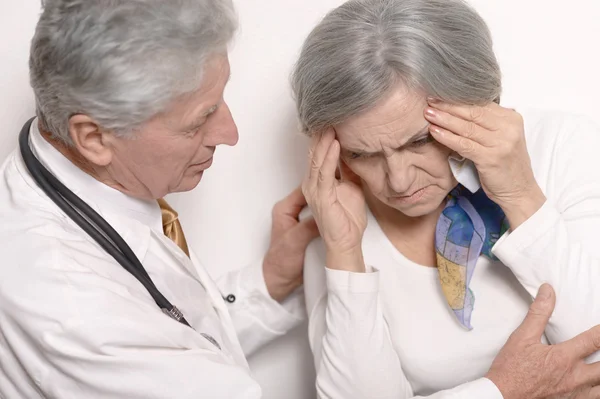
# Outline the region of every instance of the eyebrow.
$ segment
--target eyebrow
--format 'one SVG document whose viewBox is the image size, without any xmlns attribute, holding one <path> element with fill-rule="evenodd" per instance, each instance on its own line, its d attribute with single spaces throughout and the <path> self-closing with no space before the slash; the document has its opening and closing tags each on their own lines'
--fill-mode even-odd
<svg viewBox="0 0 600 399">
<path fill-rule="evenodd" d="M 192 130 L 198 127 L 204 123 L 204 119 L 211 114 L 216 110 L 218 106 L 214 105 L 204 112 L 197 118 L 182 130 L 186 131 Z"/>
<path fill-rule="evenodd" d="M 430 125 L 429 122 L 425 127 L 421 129 L 417 132 L 412 135 L 411 136 L 406 142 L 406 143 L 395 149 L 400 149 L 405 146 L 410 144 L 412 142 L 418 137 L 426 133 L 429 133 L 429 129 Z M 344 147 L 343 150 L 349 152 L 351 152 L 363 155 L 375 155 L 381 153 L 381 151 L 377 151 L 373 152 L 365 151 L 360 149 L 356 149 L 348 147 Z"/>
<path fill-rule="evenodd" d="M 198 127 L 204 123 L 204 119 L 209 115 L 216 111 L 218 107 L 218 105 L 214 104 L 216 105 L 211 106 L 208 110 L 203 113 L 197 118 L 183 129 L 184 133 L 192 130 Z M 231 80 L 232 75 L 231 70 L 230 72 L 227 79 L 226 84 Z"/>
</svg>

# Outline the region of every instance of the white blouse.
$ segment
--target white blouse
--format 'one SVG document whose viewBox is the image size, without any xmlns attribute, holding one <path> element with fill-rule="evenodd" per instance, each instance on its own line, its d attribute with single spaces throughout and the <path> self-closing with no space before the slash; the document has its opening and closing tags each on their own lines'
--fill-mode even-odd
<svg viewBox="0 0 600 399">
<path fill-rule="evenodd" d="M 321 398 L 389 398 L 397 399 L 431 395 L 430 398 L 503 398 L 494 384 L 483 377 L 511 332 L 519 325 L 540 285 L 545 282 L 552 284 L 557 294 L 556 308 L 546 331 L 547 339 L 554 344 L 569 339 L 600 322 L 600 292 L 594 289 L 600 278 L 600 262 L 594 251 L 600 227 L 600 164 L 597 153 L 600 148 L 600 129 L 583 118 L 533 110 L 521 111 L 524 117 L 527 143 L 536 179 L 548 200 L 539 211 L 515 230 L 506 233 L 492 249 L 501 262 L 494 262 L 483 256 L 479 259 L 470 286 L 476 298 L 472 319 L 473 330 L 467 331 L 457 322 L 442 293 L 436 269 L 415 264 L 402 255 L 389 241 L 371 213 L 363 241 L 364 261 L 373 268 L 367 273 L 352 273 L 325 268 L 325 250 L 322 241 L 314 241 L 308 249 L 305 264 L 305 288 L 307 307 L 310 318 L 309 337 L 317 371 L 317 390 Z M 600 360 L 598 354 L 591 357 Z"/>
</svg>

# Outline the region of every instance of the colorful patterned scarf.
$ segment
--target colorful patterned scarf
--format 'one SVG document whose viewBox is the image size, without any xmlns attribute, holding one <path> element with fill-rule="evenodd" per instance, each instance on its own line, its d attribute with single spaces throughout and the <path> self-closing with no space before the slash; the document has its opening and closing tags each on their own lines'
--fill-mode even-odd
<svg viewBox="0 0 600 399">
<path fill-rule="evenodd" d="M 450 194 L 446 205 L 437 223 L 435 241 L 438 269 L 442 290 L 451 308 L 454 312 L 459 322 L 468 329 L 473 329 L 470 322 L 475 300 L 474 295 L 469 286 L 478 258 L 482 254 L 493 260 L 498 260 L 491 252 L 493 246 L 509 227 L 508 222 L 501 208 L 487 197 L 483 189 L 479 189 L 474 195 L 462 185 L 458 185 Z"/>
</svg>

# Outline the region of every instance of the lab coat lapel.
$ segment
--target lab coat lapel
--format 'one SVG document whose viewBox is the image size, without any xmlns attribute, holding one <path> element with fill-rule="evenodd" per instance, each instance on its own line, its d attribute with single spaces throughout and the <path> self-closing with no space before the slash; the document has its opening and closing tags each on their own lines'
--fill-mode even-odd
<svg viewBox="0 0 600 399">
<path fill-rule="evenodd" d="M 178 246 L 168 239 L 161 236 L 159 240 L 177 261 L 176 263 L 194 277 L 203 286 L 207 293 L 223 327 L 222 329 L 228 342 L 227 348 L 237 364 L 245 367 L 249 367 L 238 339 L 234 325 L 224 300 L 217 286 L 199 260 L 190 248 L 190 259 L 180 250 Z"/>
<path fill-rule="evenodd" d="M 195 279 L 199 281 L 204 285 L 198 272 L 196 266 L 195 268 L 190 259 L 176 244 L 167 237 L 159 233 L 155 233 L 157 237 L 160 242 L 171 255 L 177 260 L 177 264 L 181 266 L 185 271 L 187 273 Z"/>
</svg>

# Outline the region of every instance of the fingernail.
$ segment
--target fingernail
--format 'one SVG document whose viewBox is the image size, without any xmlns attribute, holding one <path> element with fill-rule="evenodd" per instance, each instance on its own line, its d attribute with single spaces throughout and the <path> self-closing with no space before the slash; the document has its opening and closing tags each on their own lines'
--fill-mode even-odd
<svg viewBox="0 0 600 399">
<path fill-rule="evenodd" d="M 437 114 L 436 113 L 432 108 L 427 108 L 425 112 L 426 116 L 430 117 L 431 118 L 435 118 Z"/>
<path fill-rule="evenodd" d="M 435 126 L 430 126 L 430 132 L 440 135 L 443 135 L 442 131 L 437 127 Z"/>
<path fill-rule="evenodd" d="M 442 101 L 434 97 L 430 96 L 428 96 L 427 99 L 428 102 L 431 103 L 439 103 Z"/>
<path fill-rule="evenodd" d="M 551 296 L 552 290 L 549 284 L 543 284 L 540 288 L 538 292 L 538 294 L 536 298 L 538 298 L 544 301 L 550 298 Z"/>
</svg>

